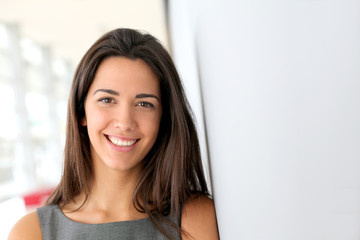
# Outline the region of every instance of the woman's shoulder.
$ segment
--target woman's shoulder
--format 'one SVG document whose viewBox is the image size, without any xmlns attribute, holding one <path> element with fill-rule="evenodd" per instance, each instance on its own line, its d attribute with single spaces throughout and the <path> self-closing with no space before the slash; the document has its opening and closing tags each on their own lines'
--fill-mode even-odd
<svg viewBox="0 0 360 240">
<path fill-rule="evenodd" d="M 183 207 L 182 215 L 181 220 L 181 228 L 193 238 L 188 238 L 187 234 L 183 234 L 182 239 L 219 239 L 216 217 L 215 209 L 213 200 L 206 196 L 193 195 L 186 201 Z"/>
<path fill-rule="evenodd" d="M 34 210 L 34 212 L 29 213 L 21 218 L 13 227 L 8 237 L 8 240 L 41 240 L 42 238 L 41 229 L 39 219 L 37 214 Z"/>
</svg>

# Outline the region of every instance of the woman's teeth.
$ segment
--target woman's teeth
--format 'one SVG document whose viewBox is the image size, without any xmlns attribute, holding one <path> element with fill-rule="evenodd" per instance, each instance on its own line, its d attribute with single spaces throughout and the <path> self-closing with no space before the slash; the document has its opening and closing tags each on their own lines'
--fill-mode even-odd
<svg viewBox="0 0 360 240">
<path fill-rule="evenodd" d="M 114 144 L 118 146 L 120 146 L 124 147 L 133 145 L 136 141 L 137 140 L 130 140 L 132 141 L 127 140 L 129 141 L 122 140 L 118 138 L 110 136 L 108 136 L 108 139 Z"/>
</svg>

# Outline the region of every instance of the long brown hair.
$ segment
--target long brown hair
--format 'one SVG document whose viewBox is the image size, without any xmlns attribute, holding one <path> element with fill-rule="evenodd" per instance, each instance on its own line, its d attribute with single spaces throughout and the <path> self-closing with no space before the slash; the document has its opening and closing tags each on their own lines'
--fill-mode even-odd
<svg viewBox="0 0 360 240">
<path fill-rule="evenodd" d="M 59 204 L 66 205 L 82 192 L 88 197 L 90 193 L 94 175 L 90 151 L 87 129 L 81 125 L 81 120 L 85 115 L 84 106 L 87 93 L 94 79 L 95 73 L 100 64 L 104 59 L 114 56 L 120 56 L 132 59 L 141 59 L 149 65 L 160 81 L 161 94 L 163 111 L 158 136 L 154 145 L 144 159 L 144 168 L 141 173 L 133 195 L 133 203 L 138 211 L 147 213 L 154 226 L 168 238 L 175 239 L 171 231 L 164 224 L 170 225 L 172 229 L 181 232 L 180 228 L 166 218 L 169 214 L 173 217 L 180 218 L 182 205 L 192 194 L 209 195 L 203 171 L 196 129 L 192 117 L 191 110 L 185 95 L 179 75 L 170 56 L 158 40 L 149 34 L 130 29 L 117 29 L 107 33 L 98 40 L 94 44 L 86 53 L 80 62 L 75 73 L 69 97 L 67 121 L 64 168 L 61 181 L 48 199 L 46 204 Z"/>
</svg>

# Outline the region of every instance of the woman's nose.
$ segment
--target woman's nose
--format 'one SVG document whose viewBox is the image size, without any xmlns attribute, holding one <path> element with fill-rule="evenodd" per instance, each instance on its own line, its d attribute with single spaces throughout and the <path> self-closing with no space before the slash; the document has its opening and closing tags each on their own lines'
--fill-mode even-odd
<svg viewBox="0 0 360 240">
<path fill-rule="evenodd" d="M 115 128 L 117 128 L 123 131 L 130 131 L 135 129 L 136 125 L 136 121 L 135 121 L 133 112 L 130 106 L 126 106 L 122 105 L 124 106 L 119 106 L 118 112 L 117 110 L 114 117 L 114 120 Z"/>
</svg>

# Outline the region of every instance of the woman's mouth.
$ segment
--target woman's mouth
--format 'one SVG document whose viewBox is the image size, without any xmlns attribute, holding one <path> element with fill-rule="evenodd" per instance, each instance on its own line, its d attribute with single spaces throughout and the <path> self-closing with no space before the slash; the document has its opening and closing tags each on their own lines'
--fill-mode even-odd
<svg viewBox="0 0 360 240">
<path fill-rule="evenodd" d="M 126 139 L 127 140 L 119 138 L 112 136 L 106 135 L 107 139 L 112 143 L 115 145 L 122 147 L 128 147 L 133 145 L 139 140 L 137 139 L 130 139 L 132 140 Z"/>
</svg>

